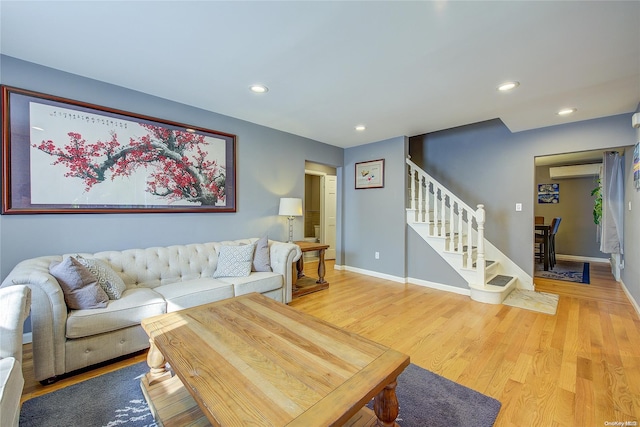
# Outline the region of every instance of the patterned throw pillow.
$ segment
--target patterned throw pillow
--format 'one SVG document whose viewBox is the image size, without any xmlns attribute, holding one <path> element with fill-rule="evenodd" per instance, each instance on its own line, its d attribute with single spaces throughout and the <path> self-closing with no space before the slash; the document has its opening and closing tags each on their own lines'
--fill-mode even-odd
<svg viewBox="0 0 640 427">
<path fill-rule="evenodd" d="M 220 252 L 218 255 L 218 262 L 216 270 L 213 275 L 214 278 L 225 277 L 239 277 L 248 276 L 251 271 L 253 256 L 255 245 L 240 245 L 236 246 L 226 245 L 220 246 Z"/>
<path fill-rule="evenodd" d="M 98 283 L 112 301 L 119 299 L 126 288 L 125 284 L 121 277 L 107 264 L 101 260 L 90 258 L 84 258 L 78 255 L 77 260 L 91 272 L 97 279 Z"/>
<path fill-rule="evenodd" d="M 272 270 L 270 263 L 270 256 L 267 236 L 264 236 L 255 243 L 255 250 L 252 267 L 252 271 L 259 272 L 271 272 Z"/>
<path fill-rule="evenodd" d="M 65 302 L 68 308 L 77 310 L 84 309 L 102 308 L 107 307 L 108 297 L 104 291 L 97 283 L 95 276 L 85 267 L 73 257 L 68 257 L 59 262 L 52 262 L 49 268 L 51 275 L 55 277 L 60 285 L 64 295 Z"/>
</svg>

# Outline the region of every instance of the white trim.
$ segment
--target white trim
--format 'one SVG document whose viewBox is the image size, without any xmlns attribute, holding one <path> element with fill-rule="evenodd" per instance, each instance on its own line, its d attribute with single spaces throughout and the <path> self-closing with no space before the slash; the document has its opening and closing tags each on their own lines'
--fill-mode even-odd
<svg viewBox="0 0 640 427">
<path fill-rule="evenodd" d="M 557 253 L 556 258 L 560 260 L 572 261 L 591 262 L 610 263 L 610 259 L 608 258 L 603 258 L 589 257 L 569 255 L 558 254 Z"/>
<path fill-rule="evenodd" d="M 393 281 L 401 283 L 407 283 L 406 279 L 401 277 L 386 274 L 354 267 L 346 266 L 341 266 L 341 269 L 348 271 L 375 277 Z"/>
<path fill-rule="evenodd" d="M 623 290 L 627 296 L 631 304 L 635 309 L 639 317 L 640 315 L 640 307 L 633 297 L 632 296 L 628 289 L 622 281 L 620 280 L 619 282 L 622 287 Z"/>
<path fill-rule="evenodd" d="M 426 287 L 443 291 L 450 292 L 462 295 L 469 296 L 471 295 L 470 289 L 465 288 L 461 288 L 449 285 L 434 282 L 426 281 L 421 279 L 411 278 L 407 278 L 408 283 Z"/>
<path fill-rule="evenodd" d="M 453 286 L 410 277 L 406 278 L 403 278 L 386 274 L 354 267 L 339 265 L 334 265 L 334 270 L 343 270 L 380 278 L 402 283 L 407 283 L 453 293 L 468 296 L 470 296 L 470 289 L 466 288 L 461 288 Z"/>
<path fill-rule="evenodd" d="M 32 332 L 28 332 L 23 334 L 23 344 L 32 343 Z"/>
</svg>

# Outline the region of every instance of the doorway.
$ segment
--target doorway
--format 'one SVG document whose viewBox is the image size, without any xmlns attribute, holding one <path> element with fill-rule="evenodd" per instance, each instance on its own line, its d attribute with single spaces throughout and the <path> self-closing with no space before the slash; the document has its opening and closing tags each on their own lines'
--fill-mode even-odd
<svg viewBox="0 0 640 427">
<path fill-rule="evenodd" d="M 566 263 L 608 263 L 609 255 L 600 252 L 599 229 L 594 220 L 594 209 L 595 197 L 593 192 L 599 185 L 599 173 L 604 152 L 617 151 L 624 153 L 624 147 L 609 149 L 603 149 L 535 157 L 535 174 L 533 210 L 534 218 L 541 218 L 544 224 L 549 224 L 556 217 L 562 218 L 555 241 L 555 249 L 558 259 Z M 540 263 L 537 256 L 534 261 L 534 277 L 539 273 Z"/>
<path fill-rule="evenodd" d="M 305 190 L 303 207 L 304 227 L 304 240 L 317 242 L 329 245 L 329 247 L 325 252 L 325 259 L 336 259 L 336 253 L 337 184 L 336 168 L 309 162 L 305 162 Z M 317 258 L 317 253 L 305 253 L 309 259 Z"/>
</svg>

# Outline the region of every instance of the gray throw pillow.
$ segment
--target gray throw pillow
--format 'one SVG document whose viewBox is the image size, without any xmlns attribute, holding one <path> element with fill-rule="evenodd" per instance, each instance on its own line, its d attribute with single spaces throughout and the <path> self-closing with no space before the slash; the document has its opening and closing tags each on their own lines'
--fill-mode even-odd
<svg viewBox="0 0 640 427">
<path fill-rule="evenodd" d="M 97 279 L 91 272 L 73 257 L 68 257 L 59 262 L 52 262 L 49 268 L 50 273 L 55 277 L 61 286 L 68 309 L 82 309 L 103 308 L 107 306 L 108 296 L 98 284 Z"/>
<path fill-rule="evenodd" d="M 216 270 L 213 275 L 214 278 L 225 277 L 239 277 L 248 276 L 251 271 L 252 262 L 255 245 L 239 245 L 235 246 L 229 245 L 224 245 L 220 247 L 220 252 L 218 255 L 218 262 Z"/>
<path fill-rule="evenodd" d="M 271 272 L 272 270 L 270 263 L 270 256 L 267 236 L 264 236 L 257 241 L 256 240 L 252 267 L 252 271 L 259 272 Z"/>
<path fill-rule="evenodd" d="M 90 258 L 85 258 L 78 255 L 76 260 L 79 262 L 89 270 L 97 279 L 99 285 L 105 292 L 111 300 L 115 300 L 119 299 L 126 288 L 125 284 L 121 277 L 106 263 L 98 259 Z"/>
</svg>

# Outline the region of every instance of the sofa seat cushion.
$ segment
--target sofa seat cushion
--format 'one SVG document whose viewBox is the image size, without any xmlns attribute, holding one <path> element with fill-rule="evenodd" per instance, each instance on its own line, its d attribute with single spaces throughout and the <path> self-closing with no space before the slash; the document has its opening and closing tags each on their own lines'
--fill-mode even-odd
<svg viewBox="0 0 640 427">
<path fill-rule="evenodd" d="M 116 300 L 109 300 L 106 308 L 79 310 L 72 310 L 68 313 L 66 329 L 66 337 L 70 339 L 79 338 L 117 330 L 131 326 L 140 324 L 142 319 L 166 313 L 166 303 L 162 296 L 150 288 L 133 288 L 124 291 L 120 299 Z"/>
<path fill-rule="evenodd" d="M 201 278 L 192 280 L 177 282 L 157 287 L 153 290 L 164 297 L 167 303 L 167 312 L 171 312 L 232 297 L 234 296 L 233 286 L 218 279 L 208 278 Z"/>
<path fill-rule="evenodd" d="M 233 284 L 235 293 L 235 296 L 238 296 L 253 292 L 263 293 L 282 288 L 283 284 L 283 277 L 280 273 L 266 272 L 252 272 L 248 277 L 231 277 L 219 278 L 218 280 Z"/>
</svg>

